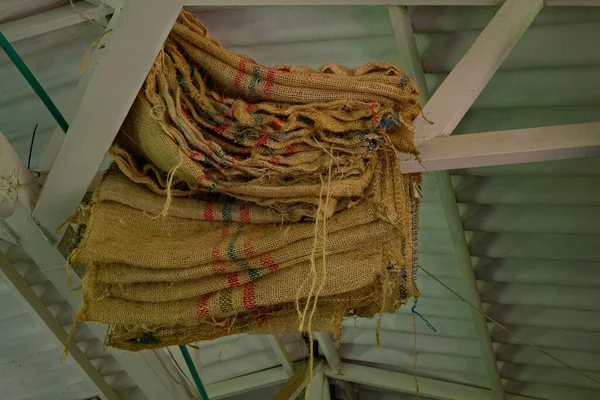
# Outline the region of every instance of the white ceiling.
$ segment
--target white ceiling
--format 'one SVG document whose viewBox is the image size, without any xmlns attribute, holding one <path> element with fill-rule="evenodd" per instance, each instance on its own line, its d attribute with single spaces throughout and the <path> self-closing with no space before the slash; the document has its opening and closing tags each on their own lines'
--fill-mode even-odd
<svg viewBox="0 0 600 400">
<path fill-rule="evenodd" d="M 485 309 L 491 316 L 534 343 L 600 379 L 600 178 L 600 159 L 589 159 L 453 171 L 452 178 Z M 458 127 L 456 134 L 593 121 L 600 121 L 600 56 L 595 38 L 600 37 L 600 8 L 545 8 Z M 302 64 L 312 66 L 334 61 L 353 66 L 371 60 L 395 62 L 399 59 L 386 7 L 320 7 L 229 8 L 201 13 L 200 18 L 223 45 L 268 64 Z M 420 274 L 418 283 L 422 294 L 417 309 L 438 329 L 436 334 L 417 319 L 418 376 L 484 387 L 489 387 L 469 309 L 429 277 Z M 92 391 L 70 365 L 56 366 L 60 348 L 18 305 L 5 288 L 0 288 L 1 309 L 0 346 L 0 375 L 22 383 L 10 386 L 15 400 L 41 395 L 36 385 L 53 389 L 56 398 L 84 399 Z M 600 399 L 599 387 L 490 325 L 490 331 L 506 392 L 542 399 Z M 412 18 L 429 87 L 433 92 L 493 15 L 493 7 L 418 7 Z M 77 70 L 88 45 L 101 34 L 97 25 L 83 23 L 14 44 L 60 108 L 65 106 L 78 80 Z M 370 320 L 347 320 L 339 352 L 343 360 L 412 374 L 413 325 L 409 307 L 383 318 L 380 349 L 375 346 L 375 322 Z M 56 125 L 4 55 L 0 55 L 0 128 L 25 160 L 34 124 L 39 123 L 32 163 L 35 167 Z M 264 336 L 238 336 L 201 344 L 196 356 L 204 383 L 209 384 L 277 366 L 279 361 Z M 436 188 L 430 176 L 425 175 L 420 237 L 423 267 L 461 291 L 450 238 Z M 35 9 L 2 3 L 0 20 L 18 18 L 60 2 L 38 1 Z M 298 334 L 283 340 L 294 359 L 305 358 L 306 350 Z M 397 395 L 359 388 L 359 398 L 380 399 L 402 398 Z M 110 375 L 122 376 L 121 389 L 131 389 L 131 381 L 116 368 Z M 28 384 L 42 370 L 49 378 Z M 268 398 L 267 391 L 243 398 Z"/>
</svg>

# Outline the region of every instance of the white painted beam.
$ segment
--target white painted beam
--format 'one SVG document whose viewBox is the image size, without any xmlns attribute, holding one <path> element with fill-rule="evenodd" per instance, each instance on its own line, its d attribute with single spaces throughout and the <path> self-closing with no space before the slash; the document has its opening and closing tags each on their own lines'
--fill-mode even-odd
<svg viewBox="0 0 600 400">
<path fill-rule="evenodd" d="M 309 394 L 308 399 L 313 400 L 330 400 L 330 395 L 328 389 L 329 384 L 326 378 L 323 373 L 323 369 L 321 368 L 313 374 L 312 384 L 309 390 Z M 325 386 L 327 386 L 327 391 L 325 391 Z"/>
<path fill-rule="evenodd" d="M 241 394 L 285 383 L 289 378 L 283 367 L 277 367 L 258 372 L 211 384 L 205 386 L 208 395 L 211 400 L 217 400 L 232 396 Z"/>
<path fill-rule="evenodd" d="M 497 6 L 503 4 L 505 0 L 187 0 L 185 6 L 225 6 L 229 7 L 234 6 L 300 6 L 304 5 L 311 6 L 321 5 L 325 6 L 330 5 L 342 6 L 349 5 L 364 5 L 373 6 L 378 5 L 413 6 Z M 600 0 L 546 0 L 546 5 L 551 6 L 600 6 Z"/>
<path fill-rule="evenodd" d="M 0 29 L 10 42 L 15 42 L 30 37 L 42 34 L 84 22 L 89 23 L 73 10 L 70 3 L 56 8 L 18 20 L 1 24 Z M 76 5 L 79 12 L 89 19 L 96 19 L 101 18 L 113 12 L 109 8 L 102 6 L 98 6 L 84 2 L 77 2 Z"/>
<path fill-rule="evenodd" d="M 416 160 L 411 156 L 402 155 L 401 170 L 405 173 L 480 167 L 498 165 L 526 163 L 566 159 L 591 157 L 600 155 L 600 122 L 546 127 L 448 136 L 419 141 L 417 147 L 420 152 L 420 160 Z"/>
<path fill-rule="evenodd" d="M 111 18 L 106 27 L 104 35 L 97 44 L 83 70 L 83 72 L 71 97 L 68 104 L 64 109 L 63 114 L 66 120 L 70 123 L 81 102 L 90 80 L 98 67 L 99 60 L 105 55 L 110 44 L 113 38 L 113 31 L 119 19 L 121 8 L 116 8 Z M 50 170 L 58 154 L 66 135 L 58 125 L 55 129 L 51 138 L 45 149 L 37 169 L 42 172 L 46 172 Z"/>
<path fill-rule="evenodd" d="M 421 115 L 414 121 L 415 139 L 450 135 L 476 99 L 542 8 L 544 0 L 507 0 L 481 33 L 467 52 L 457 64 L 424 107 Z"/>
<path fill-rule="evenodd" d="M 450 178 L 448 171 L 439 171 L 434 174 L 450 233 L 458 270 L 461 277 L 463 291 L 472 304 L 478 305 L 483 315 L 483 309 L 480 295 L 476 284 L 473 267 L 457 205 L 454 191 L 452 185 L 448 185 Z M 504 400 L 504 390 L 489 332 L 487 328 L 487 321 L 479 314 L 472 312 L 472 317 L 490 387 L 489 397 L 495 400 Z M 421 101 L 426 104 L 425 109 L 430 104 L 427 100 L 427 88 L 419 54 L 416 49 L 416 43 L 409 18 L 405 17 L 407 11 L 394 13 L 390 9 L 390 17 L 393 25 L 404 25 L 403 32 L 408 34 L 402 39 L 397 41 L 399 51 L 414 59 L 409 65 L 413 73 L 421 83 Z M 447 114 L 441 123 L 449 122 L 453 114 Z M 453 103 L 448 103 L 447 107 L 453 107 Z M 506 3 L 503 9 L 512 4 Z M 454 69 L 460 68 L 460 63 Z M 395 28 L 395 32 L 401 29 Z M 450 98 L 445 100 L 450 102 Z"/>
<path fill-rule="evenodd" d="M 10 215 L 10 209 L 14 207 L 14 203 L 18 201 L 30 212 L 33 208 L 34 201 L 38 195 L 38 186 L 33 176 L 27 167 L 21 159 L 6 137 L 0 131 L 0 218 Z"/>
<path fill-rule="evenodd" d="M 325 376 L 338 380 L 347 381 L 385 390 L 397 392 L 410 393 L 415 393 L 415 385 L 413 375 L 384 370 L 376 368 L 346 363 L 342 363 L 339 375 L 335 373 L 326 365 L 324 371 Z M 420 377 L 419 382 L 420 395 L 428 398 L 444 400 L 479 400 L 489 398 L 489 390 L 455 383 Z M 506 394 L 505 400 L 532 400 L 527 397 Z"/>
<path fill-rule="evenodd" d="M 388 6 L 387 8 L 394 34 L 400 60 L 399 64 L 407 75 L 414 77 L 421 91 L 420 96 L 420 100 L 421 104 L 426 104 L 429 97 L 424 73 L 422 73 L 423 69 L 421 58 L 417 48 L 416 41 L 408 9 L 402 6 Z"/>
<path fill-rule="evenodd" d="M 358 398 L 355 390 L 351 383 L 347 381 L 337 380 L 339 381 L 335 381 L 335 385 L 339 387 L 343 392 L 345 396 L 345 400 L 358 400 Z"/>
<path fill-rule="evenodd" d="M 336 347 L 331 338 L 330 334 L 322 332 L 314 332 L 313 336 L 317 341 L 321 350 L 326 358 L 328 364 L 332 371 L 339 371 L 341 364 L 341 360 L 338 352 Z"/>
<path fill-rule="evenodd" d="M 482 357 L 490 385 L 492 399 L 502 400 L 505 398 L 503 386 L 495 354 L 487 324 L 485 313 L 475 277 L 475 272 L 458 208 L 454 191 L 448 171 L 437 171 L 434 175 L 446 219 L 458 271 L 461 279 L 463 296 L 480 311 L 470 310 Z"/>
<path fill-rule="evenodd" d="M 90 3 L 97 5 L 104 4 L 112 8 L 113 9 L 117 10 L 121 8 L 126 0 L 85 0 Z"/>
<path fill-rule="evenodd" d="M 37 219 L 55 241 L 62 236 L 54 231 L 65 219 L 74 213 L 95 175 L 105 155 L 128 112 L 146 76 L 174 23 L 184 3 L 184 0 L 161 1 L 129 0 L 124 5 L 112 33 L 112 38 L 105 54 L 99 62 L 89 83 L 45 184 L 34 212 Z"/>
<path fill-rule="evenodd" d="M 330 390 L 329 380 L 327 377 L 323 376 L 322 394 L 321 395 L 322 399 L 329 400 L 331 399 L 331 395 Z"/>
<path fill-rule="evenodd" d="M 73 309 L 76 313 L 81 307 L 81 292 L 71 290 L 81 284 L 79 276 L 67 265 L 64 257 L 54 245 L 44 229 L 19 202 L 14 214 L 3 221 L 11 230 L 18 239 L 20 244 Z M 150 400 L 175 400 L 175 398 L 162 379 L 169 380 L 169 376 L 159 376 L 144 359 L 143 354 L 127 352 L 107 347 L 109 352 Z M 90 321 L 87 326 L 94 335 L 103 343 L 106 335 L 106 327 Z M 66 277 L 66 268 L 70 268 L 72 284 L 68 285 Z"/>
<path fill-rule="evenodd" d="M 279 335 L 267 335 L 267 339 L 279 361 L 290 378 L 294 375 L 294 365 Z"/>
<path fill-rule="evenodd" d="M 19 300 L 33 318 L 37 320 L 51 332 L 57 340 L 60 345 L 65 345 L 68 335 L 63 328 L 61 324 L 44 304 L 42 301 L 28 285 L 26 280 L 20 275 L 14 266 L 2 252 L 0 252 L 0 277 Z M 69 346 L 69 356 L 80 370 L 91 386 L 96 388 L 104 400 L 119 400 L 119 396 L 115 392 L 96 369 L 78 346 L 72 341 Z"/>
</svg>

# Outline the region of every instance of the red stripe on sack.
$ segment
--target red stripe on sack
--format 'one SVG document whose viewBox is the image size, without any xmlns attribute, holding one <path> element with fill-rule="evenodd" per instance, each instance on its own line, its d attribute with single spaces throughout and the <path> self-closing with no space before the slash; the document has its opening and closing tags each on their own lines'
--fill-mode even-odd
<svg viewBox="0 0 600 400">
<path fill-rule="evenodd" d="M 230 330 L 229 324 L 228 320 L 226 325 L 224 325 L 220 326 L 219 329 L 222 335 L 227 335 Z"/>
<path fill-rule="evenodd" d="M 204 161 L 204 157 L 202 153 L 200 152 L 194 152 L 190 154 L 190 158 L 196 160 L 201 159 L 199 160 Z"/>
<path fill-rule="evenodd" d="M 272 159 L 273 163 L 277 165 L 279 165 L 281 163 L 281 159 L 280 156 L 273 156 Z"/>
<path fill-rule="evenodd" d="M 297 143 L 293 143 L 286 147 L 285 153 L 294 153 L 296 150 L 298 146 L 298 144 Z"/>
<path fill-rule="evenodd" d="M 254 284 L 251 282 L 247 282 L 249 283 L 244 284 L 243 303 L 244 307 L 248 310 L 250 310 L 256 308 L 256 299 L 255 295 Z"/>
<path fill-rule="evenodd" d="M 259 260 L 261 266 L 265 267 L 269 269 L 269 271 L 274 272 L 278 270 L 279 268 L 278 264 L 275 261 L 273 257 L 270 253 L 262 254 Z"/>
<path fill-rule="evenodd" d="M 245 202 L 241 202 L 243 203 L 240 203 L 240 211 L 239 209 L 241 222 L 246 223 L 251 223 L 249 207 L 249 204 Z"/>
<path fill-rule="evenodd" d="M 196 307 L 196 314 L 197 316 L 202 318 L 207 316 L 208 314 L 208 298 L 203 296 L 198 298 L 198 301 Z"/>
<path fill-rule="evenodd" d="M 238 277 L 238 273 L 236 272 L 229 274 L 227 278 L 228 279 L 228 283 L 230 287 L 235 287 L 240 285 L 240 283 Z"/>
<path fill-rule="evenodd" d="M 269 135 L 264 128 L 261 132 L 254 145 L 256 147 L 263 145 L 261 146 L 266 146 L 268 142 L 269 136 Z"/>
<path fill-rule="evenodd" d="M 283 124 L 279 119 L 275 118 L 272 122 L 271 120 L 271 125 L 272 125 L 274 129 L 280 130 L 283 126 Z"/>
<path fill-rule="evenodd" d="M 211 251 L 211 257 L 213 262 L 211 266 L 212 272 L 217 273 L 222 273 L 227 272 L 225 268 L 224 263 L 220 258 L 220 249 L 221 245 L 227 236 L 229 228 L 229 224 L 226 224 L 222 229 L 220 235 L 219 240 L 216 242 Z"/>
<path fill-rule="evenodd" d="M 277 71 L 273 69 L 269 69 L 267 76 L 267 81 L 265 85 L 264 91 L 264 95 L 265 99 L 268 99 L 271 93 L 272 88 L 275 75 Z"/>
<path fill-rule="evenodd" d="M 205 220 L 209 221 L 213 221 L 214 219 L 214 203 L 210 202 L 206 204 L 203 212 Z"/>
<path fill-rule="evenodd" d="M 216 274 L 221 274 L 227 272 L 225 266 L 225 262 L 223 261 L 215 261 L 211 266 L 211 271 Z"/>
<path fill-rule="evenodd" d="M 252 110 L 252 108 L 250 104 L 246 104 L 246 110 L 247 112 L 251 112 Z"/>
<path fill-rule="evenodd" d="M 240 84 L 243 77 L 245 73 L 246 65 L 246 60 L 242 59 L 240 59 L 239 64 L 239 70 L 236 74 L 234 81 L 235 86 L 241 91 L 241 87 Z"/>
</svg>

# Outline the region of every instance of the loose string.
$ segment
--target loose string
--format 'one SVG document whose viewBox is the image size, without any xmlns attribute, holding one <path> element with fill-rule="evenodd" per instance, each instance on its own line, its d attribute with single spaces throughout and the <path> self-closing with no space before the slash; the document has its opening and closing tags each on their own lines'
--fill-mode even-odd
<svg viewBox="0 0 600 400">
<path fill-rule="evenodd" d="M 413 307 L 412 306 L 411 311 L 414 317 L 415 315 L 421 318 L 426 325 L 435 333 L 437 333 L 437 331 L 436 329 L 425 317 L 415 310 L 417 303 L 416 299 L 415 299 Z"/>
<path fill-rule="evenodd" d="M 412 315 L 413 323 L 413 375 L 415 383 L 415 389 L 416 399 L 419 400 L 420 396 L 419 386 L 417 374 L 417 336 L 416 319 L 414 311 Z M 414 301 L 413 310 L 416 306 L 416 298 Z"/>
<path fill-rule="evenodd" d="M 573 366 L 545 350 L 535 345 L 513 332 L 491 317 L 481 311 L 462 296 L 444 283 L 438 278 L 419 265 L 418 268 L 420 269 L 459 299 L 465 303 L 471 308 L 501 329 L 513 336 L 528 346 L 535 349 L 545 355 L 578 374 L 599 385 L 600 385 L 600 381 L 588 374 Z M 390 257 L 395 260 L 394 256 L 390 253 Z"/>
<path fill-rule="evenodd" d="M 94 46 L 98 45 L 101 40 L 102 40 L 104 36 L 113 31 L 112 29 L 107 29 L 109 30 L 104 31 L 100 36 L 89 45 L 84 54 L 83 60 L 80 64 L 78 71 L 80 75 L 83 74 L 83 71 L 89 59 L 89 55 Z"/>
</svg>

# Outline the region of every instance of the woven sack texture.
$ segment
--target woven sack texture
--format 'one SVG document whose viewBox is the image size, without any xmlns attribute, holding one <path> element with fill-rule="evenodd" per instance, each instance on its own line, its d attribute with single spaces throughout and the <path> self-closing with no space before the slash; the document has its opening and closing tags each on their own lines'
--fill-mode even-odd
<svg viewBox="0 0 600 400">
<path fill-rule="evenodd" d="M 419 199 L 413 195 L 421 177 L 417 174 L 403 175 L 399 171 L 398 152 L 416 154 L 411 124 L 420 110 L 416 84 L 393 65 L 372 62 L 353 69 L 330 63 L 318 69 L 288 66 L 264 67 L 246 56 L 224 49 L 190 13 L 182 11 L 135 101 L 110 151 L 115 163 L 97 187 L 82 220 L 83 238 L 69 258 L 84 267 L 83 305 L 77 319 L 111 324 L 108 345 L 134 351 L 214 338 L 235 333 L 283 333 L 310 329 L 340 334 L 343 316 L 372 317 L 378 313 L 391 312 L 419 294 L 415 283 L 418 252 L 417 240 Z"/>
</svg>

